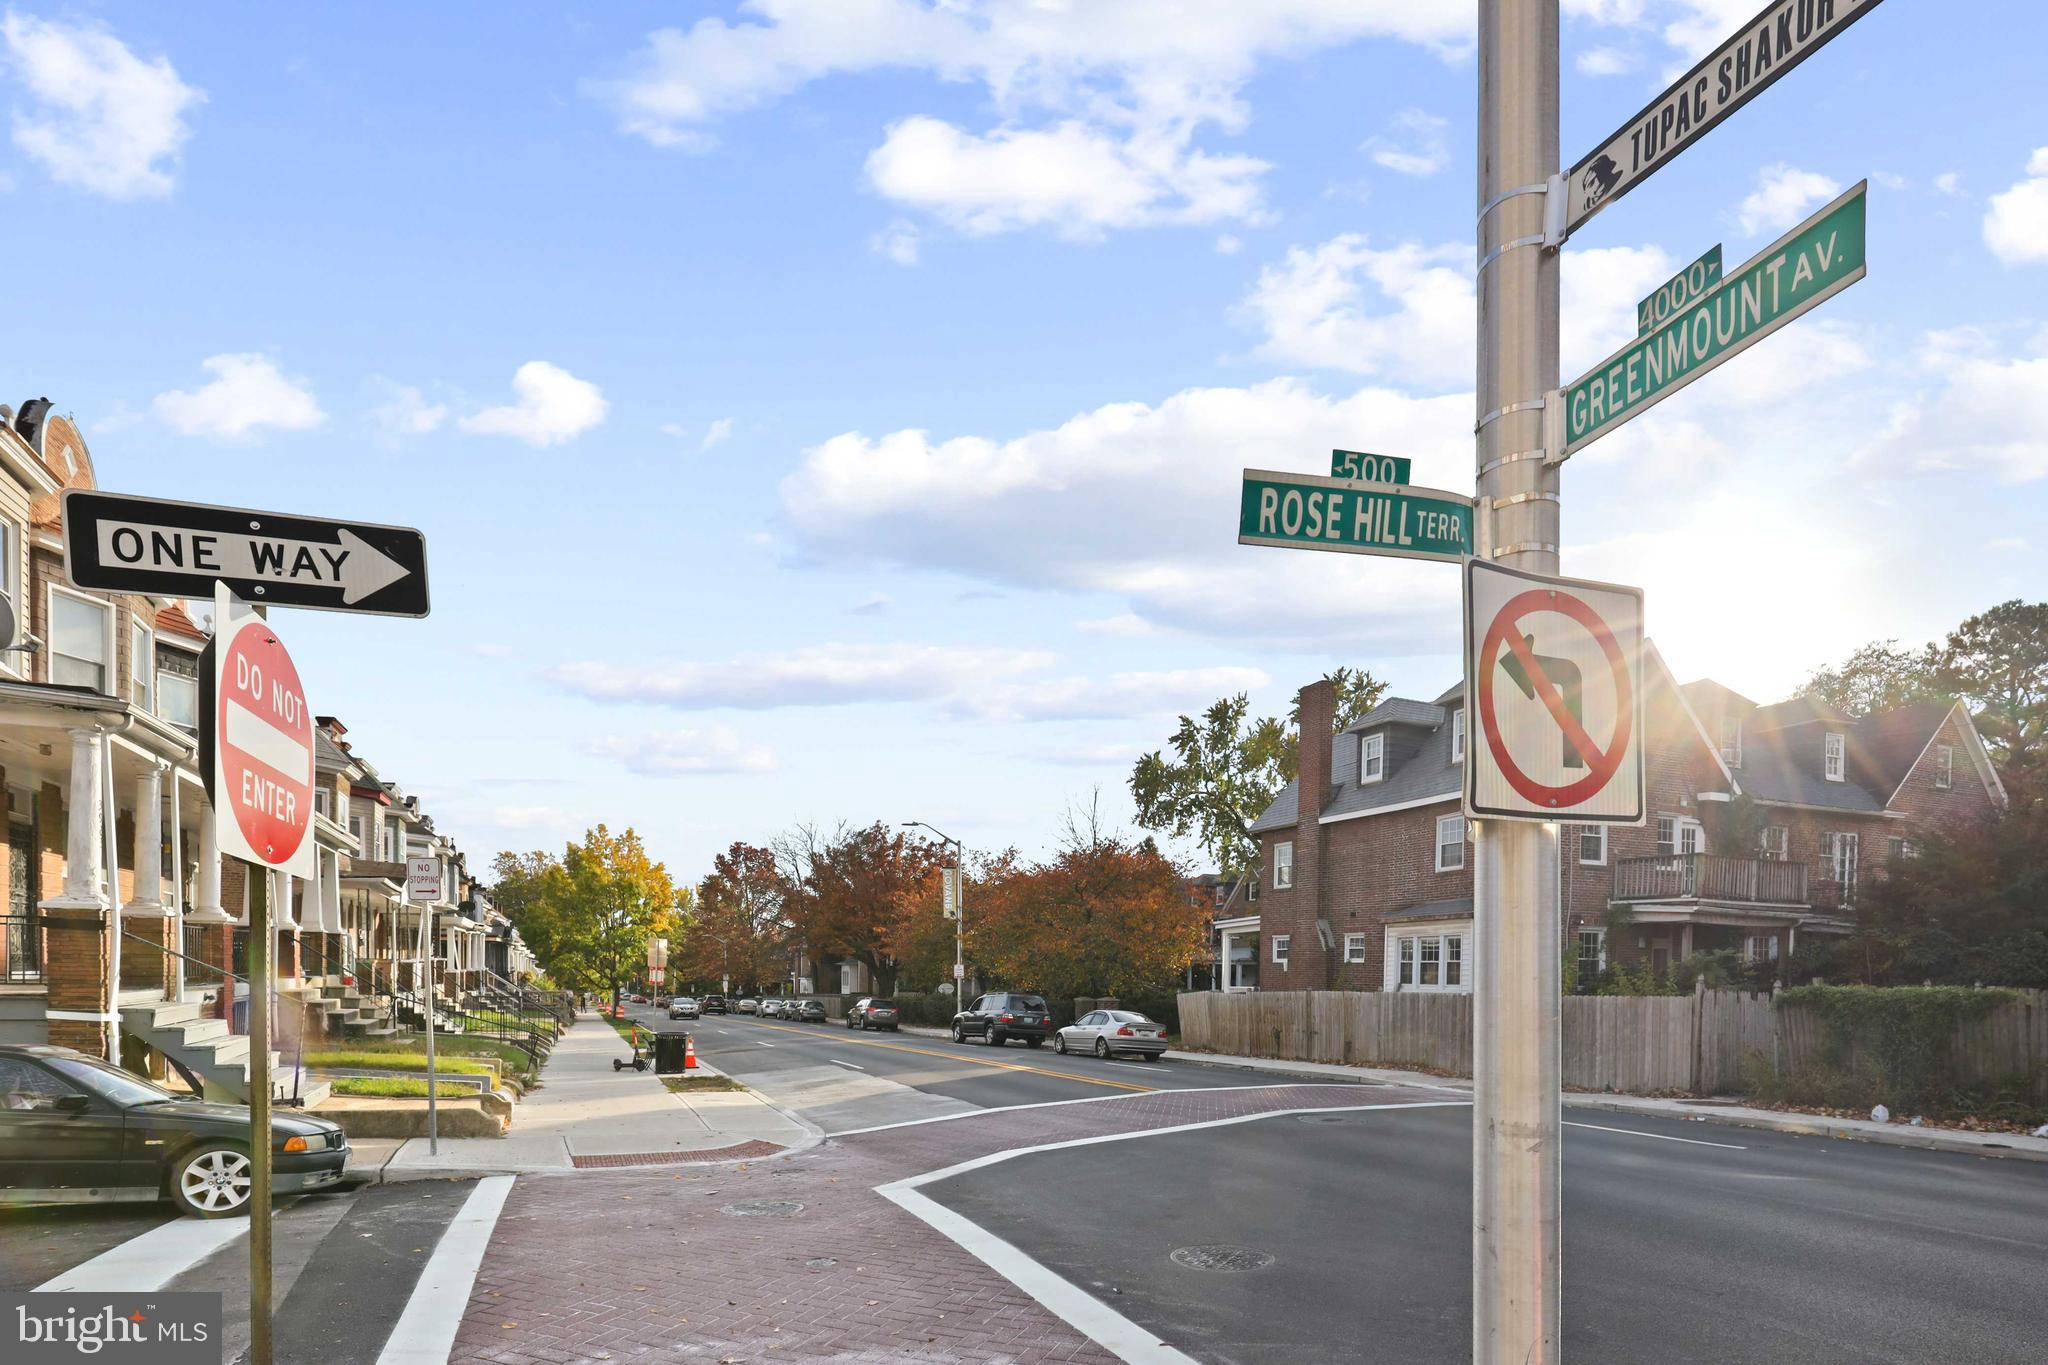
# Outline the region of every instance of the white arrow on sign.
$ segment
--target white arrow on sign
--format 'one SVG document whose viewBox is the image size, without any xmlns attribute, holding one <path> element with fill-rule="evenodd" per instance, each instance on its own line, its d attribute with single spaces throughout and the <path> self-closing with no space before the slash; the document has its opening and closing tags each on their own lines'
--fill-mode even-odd
<svg viewBox="0 0 2048 1365">
<path fill-rule="evenodd" d="M 97 524 L 98 548 L 102 564 L 144 569 L 209 573 L 236 580 L 285 582 L 340 588 L 344 603 L 356 603 L 406 576 L 409 570 L 344 527 L 338 530 L 338 544 L 255 534 L 227 534 L 171 526 L 108 520 Z"/>
</svg>

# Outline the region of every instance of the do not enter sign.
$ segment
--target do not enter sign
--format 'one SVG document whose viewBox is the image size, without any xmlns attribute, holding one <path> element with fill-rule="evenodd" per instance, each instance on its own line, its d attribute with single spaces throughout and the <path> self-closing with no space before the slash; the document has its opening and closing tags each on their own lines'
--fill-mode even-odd
<svg viewBox="0 0 2048 1365">
<path fill-rule="evenodd" d="M 272 626 L 222 587 L 217 591 L 211 696 L 206 722 L 210 727 L 212 760 L 209 787 L 222 853 L 308 877 L 316 875 L 316 847 L 311 835 L 315 775 L 312 715 L 295 665 Z"/>
<path fill-rule="evenodd" d="M 1468 746 L 1464 806 L 1473 817 L 1640 824 L 1645 817 L 1642 753 L 1642 593 L 1634 588 L 1530 574 L 1473 560 L 1466 573 L 1466 675 L 1472 734 Z"/>
</svg>

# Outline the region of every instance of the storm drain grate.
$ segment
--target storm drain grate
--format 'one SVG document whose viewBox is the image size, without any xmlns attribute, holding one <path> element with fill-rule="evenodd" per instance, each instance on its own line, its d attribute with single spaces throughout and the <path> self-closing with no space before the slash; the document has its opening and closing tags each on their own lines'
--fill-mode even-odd
<svg viewBox="0 0 2048 1365">
<path fill-rule="evenodd" d="M 1273 1264 L 1276 1258 L 1271 1254 L 1253 1249 L 1230 1245 L 1218 1244 L 1177 1248 L 1170 1255 L 1171 1261 L 1188 1268 L 1212 1272 L 1239 1273 L 1263 1269 Z"/>
<path fill-rule="evenodd" d="M 720 1212 L 728 1216 L 741 1217 L 772 1216 L 791 1216 L 801 1211 L 805 1206 L 802 1202 L 791 1200 L 754 1200 L 732 1203 L 721 1207 Z"/>
</svg>

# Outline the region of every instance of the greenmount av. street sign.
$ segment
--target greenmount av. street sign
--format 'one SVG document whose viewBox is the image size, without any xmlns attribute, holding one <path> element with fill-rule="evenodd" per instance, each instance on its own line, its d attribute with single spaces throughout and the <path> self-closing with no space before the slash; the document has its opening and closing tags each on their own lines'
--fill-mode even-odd
<svg viewBox="0 0 2048 1365">
<path fill-rule="evenodd" d="M 1866 182 L 1862 181 L 1645 335 L 1636 338 L 1565 389 L 1565 455 L 1575 452 L 1865 276 Z"/>
<path fill-rule="evenodd" d="M 1646 335 L 1667 320 L 1671 315 L 1718 283 L 1722 277 L 1722 245 L 1716 244 L 1708 252 L 1677 274 L 1638 304 L 1638 336 Z"/>
<path fill-rule="evenodd" d="M 1284 472 L 1249 469 L 1244 472 L 1238 543 L 1457 562 L 1471 556 L 1473 541 L 1472 499 L 1450 491 L 1344 480 Z"/>
</svg>

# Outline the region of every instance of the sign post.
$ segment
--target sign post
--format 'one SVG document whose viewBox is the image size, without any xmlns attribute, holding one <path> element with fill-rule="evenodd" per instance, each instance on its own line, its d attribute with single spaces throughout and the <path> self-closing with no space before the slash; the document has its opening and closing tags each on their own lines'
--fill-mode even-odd
<svg viewBox="0 0 2048 1365">
<path fill-rule="evenodd" d="M 427 1072 L 430 1154 L 438 1155 L 438 1088 L 436 1076 L 435 1019 L 438 979 L 433 967 L 434 933 L 434 904 L 441 898 L 443 887 L 440 861 L 432 855 L 420 855 L 407 858 L 407 898 L 417 906 L 420 919 L 421 1011 L 424 1018 Z"/>
</svg>

